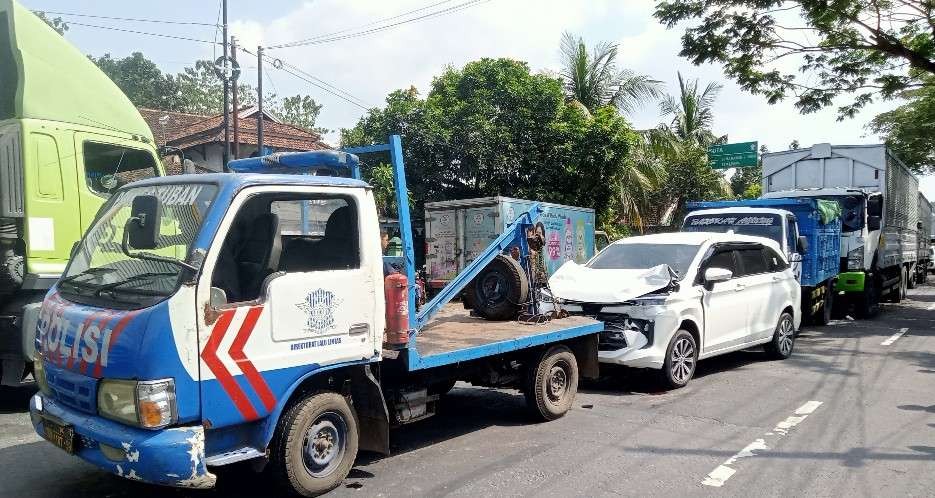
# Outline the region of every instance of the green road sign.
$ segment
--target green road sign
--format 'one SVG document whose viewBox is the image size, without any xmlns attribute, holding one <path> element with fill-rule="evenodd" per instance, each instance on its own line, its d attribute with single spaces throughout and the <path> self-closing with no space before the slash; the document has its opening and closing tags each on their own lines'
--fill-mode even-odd
<svg viewBox="0 0 935 498">
<path fill-rule="evenodd" d="M 758 142 L 749 142 L 730 144 L 725 144 L 709 146 L 707 152 L 708 156 L 709 166 L 714 169 L 723 169 L 749 167 L 756 167 L 758 163 Z"/>
</svg>

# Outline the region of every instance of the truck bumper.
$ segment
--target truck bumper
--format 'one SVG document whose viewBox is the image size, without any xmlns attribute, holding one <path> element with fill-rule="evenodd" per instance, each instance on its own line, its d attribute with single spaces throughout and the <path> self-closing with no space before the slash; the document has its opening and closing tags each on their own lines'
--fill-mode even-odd
<svg viewBox="0 0 935 498">
<path fill-rule="evenodd" d="M 169 486 L 191 488 L 212 488 L 217 478 L 206 469 L 204 445 L 204 430 L 202 426 L 188 426 L 153 431 L 134 428 L 96 416 L 91 416 L 63 406 L 39 392 L 30 400 L 30 413 L 33 426 L 40 436 L 45 436 L 44 424 L 47 420 L 73 427 L 75 435 L 74 454 L 104 470 L 128 479 Z"/>
<path fill-rule="evenodd" d="M 864 290 L 866 275 L 864 272 L 841 272 L 838 276 L 835 286 L 835 292 L 861 292 Z"/>
</svg>

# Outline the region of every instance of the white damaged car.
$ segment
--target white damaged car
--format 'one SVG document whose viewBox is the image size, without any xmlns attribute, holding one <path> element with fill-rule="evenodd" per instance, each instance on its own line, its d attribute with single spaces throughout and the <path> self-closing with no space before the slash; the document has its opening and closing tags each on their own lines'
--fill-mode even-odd
<svg viewBox="0 0 935 498">
<path fill-rule="evenodd" d="M 589 315 L 605 321 L 606 327 L 600 338 L 599 353 L 601 362 L 659 370 L 662 380 L 671 387 L 682 387 L 693 377 L 698 360 L 759 345 L 773 358 L 784 359 L 791 355 L 800 321 L 800 288 L 790 266 L 776 243 L 770 239 L 727 233 L 681 232 L 627 238 L 611 244 L 584 265 L 567 262 L 550 278 L 551 299 L 571 313 Z"/>
</svg>

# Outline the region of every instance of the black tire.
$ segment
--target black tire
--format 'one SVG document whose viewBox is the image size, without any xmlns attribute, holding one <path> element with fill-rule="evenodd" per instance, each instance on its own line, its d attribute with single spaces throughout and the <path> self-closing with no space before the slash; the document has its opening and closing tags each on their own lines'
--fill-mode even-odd
<svg viewBox="0 0 935 498">
<path fill-rule="evenodd" d="M 549 421 L 557 419 L 565 415 L 572 405 L 576 396 L 579 378 L 579 372 L 575 356 L 567 346 L 559 345 L 549 349 L 539 356 L 535 364 L 528 368 L 525 382 L 524 391 L 527 407 L 532 416 L 541 421 Z"/>
<path fill-rule="evenodd" d="M 794 349 L 795 335 L 794 318 L 789 312 L 783 312 L 780 317 L 775 329 L 772 340 L 764 345 L 764 349 L 770 358 L 778 360 L 783 360 L 791 356 Z"/>
<path fill-rule="evenodd" d="M 813 315 L 812 323 L 817 326 L 826 326 L 831 321 L 833 314 L 833 308 L 835 299 L 833 297 L 833 288 L 830 283 L 825 285 L 825 292 L 823 298 L 822 309 Z"/>
<path fill-rule="evenodd" d="M 510 320 L 515 319 L 523 304 L 529 299 L 529 285 L 524 270 L 516 260 L 504 255 L 498 255 L 473 279 L 467 291 L 474 294 L 466 302 L 471 303 L 476 314 L 490 320 Z"/>
<path fill-rule="evenodd" d="M 338 487 L 350 471 L 357 456 L 359 436 L 356 417 L 346 398 L 334 392 L 325 392 L 311 395 L 297 402 L 281 418 L 271 447 L 270 462 L 274 474 L 282 486 L 301 496 L 317 496 Z"/>
<path fill-rule="evenodd" d="M 906 269 L 906 278 L 907 282 L 906 289 L 915 289 L 919 278 L 918 272 L 914 271 L 912 267 Z"/>
<path fill-rule="evenodd" d="M 855 296 L 854 309 L 855 317 L 859 319 L 870 319 L 875 317 L 879 314 L 880 308 L 880 303 L 879 288 L 871 278 L 865 287 L 863 292 Z"/>
<path fill-rule="evenodd" d="M 698 362 L 698 346 L 693 335 L 685 329 L 679 329 L 670 340 L 666 350 L 666 355 L 662 369 L 659 373 L 660 380 L 664 387 L 674 389 L 685 387 L 693 377 Z"/>
</svg>

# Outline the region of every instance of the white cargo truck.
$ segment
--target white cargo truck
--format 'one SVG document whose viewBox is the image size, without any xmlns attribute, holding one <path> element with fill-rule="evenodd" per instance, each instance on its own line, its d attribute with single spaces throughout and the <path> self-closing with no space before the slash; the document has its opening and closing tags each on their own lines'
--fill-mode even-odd
<svg viewBox="0 0 935 498">
<path fill-rule="evenodd" d="M 853 314 L 863 319 L 878 314 L 881 297 L 896 303 L 904 298 L 910 277 L 914 276 L 918 257 L 918 180 L 902 162 L 884 145 L 834 145 L 823 143 L 807 148 L 763 154 L 763 198 L 796 197 L 811 197 L 838 201 L 843 209 L 840 251 L 841 269 L 836 285 L 835 313 L 845 313 L 853 304 Z"/>
</svg>

